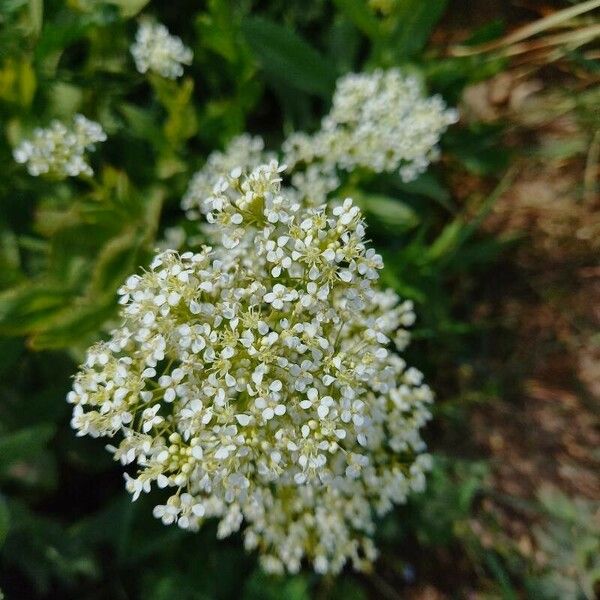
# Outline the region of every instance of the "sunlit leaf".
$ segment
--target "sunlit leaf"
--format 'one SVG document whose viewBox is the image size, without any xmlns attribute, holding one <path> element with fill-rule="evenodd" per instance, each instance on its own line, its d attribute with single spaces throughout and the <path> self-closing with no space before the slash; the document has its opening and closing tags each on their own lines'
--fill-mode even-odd
<svg viewBox="0 0 600 600">
<path fill-rule="evenodd" d="M 0 294 L 0 334 L 7 335 L 23 335 L 41 327 L 53 316 L 65 306 L 71 294 L 69 290 L 48 285 L 40 284 L 27 284 L 20 287 L 12 289 Z"/>
<path fill-rule="evenodd" d="M 43 0 L 29 0 L 29 10 L 30 24 L 32 32 L 35 36 L 39 35 L 42 28 L 43 22 L 43 18 L 44 4 Z"/>
</svg>

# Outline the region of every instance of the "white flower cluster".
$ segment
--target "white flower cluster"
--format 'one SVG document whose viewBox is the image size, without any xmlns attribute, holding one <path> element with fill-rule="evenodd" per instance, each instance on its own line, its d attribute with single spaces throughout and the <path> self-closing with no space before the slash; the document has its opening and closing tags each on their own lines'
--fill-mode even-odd
<svg viewBox="0 0 600 600">
<path fill-rule="evenodd" d="M 338 168 L 349 172 L 358 167 L 365 167 L 377 173 L 399 171 L 404 182 L 417 178 L 438 155 L 439 151 L 437 145 L 441 135 L 449 125 L 457 121 L 458 117 L 456 110 L 448 109 L 440 96 L 425 97 L 419 79 L 410 75 L 403 75 L 397 68 L 385 71 L 379 69 L 371 73 L 346 75 L 337 82 L 331 111 L 322 121 L 321 129 L 313 135 L 302 133 L 292 134 L 283 145 L 284 160 L 292 169 L 299 163 L 307 165 L 319 163 L 326 172 Z"/>
<path fill-rule="evenodd" d="M 197 219 L 202 214 L 206 214 L 209 210 L 206 201 L 211 196 L 215 184 L 223 177 L 228 176 L 231 171 L 239 166 L 243 166 L 245 170 L 250 171 L 262 163 L 269 162 L 275 157 L 271 154 L 264 152 L 264 142 L 261 137 L 242 134 L 231 141 L 224 152 L 217 151 L 210 154 L 204 167 L 194 175 L 182 200 L 182 207 L 190 219 Z"/>
<path fill-rule="evenodd" d="M 292 188 L 288 191 L 298 201 L 315 206 L 324 203 L 330 193 L 341 186 L 340 171 L 353 171 L 358 166 L 377 172 L 399 172 L 404 182 L 417 178 L 437 156 L 439 139 L 449 125 L 457 121 L 458 115 L 454 109 L 447 109 L 440 96 L 425 97 L 419 81 L 414 76 L 405 76 L 397 69 L 363 74 L 349 74 L 338 81 L 331 112 L 323 119 L 321 129 L 312 135 L 299 132 L 293 133 L 283 143 L 283 161 L 291 172 Z M 263 139 L 245 134 L 233 140 L 224 152 L 216 152 L 210 155 L 205 166 L 195 174 L 182 202 L 182 206 L 190 219 L 196 219 L 205 212 L 205 201 L 210 195 L 214 184 L 238 165 L 248 172 L 261 163 L 272 159 L 274 155 L 265 153 Z"/>
<path fill-rule="evenodd" d="M 179 37 L 171 35 L 168 30 L 163 24 L 145 21 L 140 24 L 137 33 L 135 42 L 130 48 L 138 71 L 143 74 L 149 71 L 154 72 L 168 79 L 176 79 L 183 74 L 183 65 L 190 65 L 194 56 L 191 49 L 185 46 Z"/>
<path fill-rule="evenodd" d="M 432 394 L 419 371 L 409 366 L 391 347 L 403 350 L 414 315 L 410 301 L 401 303 L 395 293 L 375 288 L 382 258 L 365 245 L 362 215 L 349 198 L 334 208 L 302 206 L 280 184 L 282 168 L 274 161 L 257 167 L 245 177 L 239 167 L 217 182 L 205 203 L 209 219 L 223 235 L 216 247 L 180 254 L 172 250 L 157 255 L 146 273 L 131 276 L 120 290 L 123 323 L 108 340 L 91 347 L 67 399 L 74 405 L 72 424 L 80 435 L 119 437 L 118 445 L 108 447 L 123 465 L 135 465 L 135 473 L 126 475 L 126 486 L 135 498 L 154 487 L 170 490 L 166 501 L 153 509 L 157 519 L 194 531 L 208 518 L 219 518 L 218 537 L 228 536 L 242 527 L 247 549 L 258 549 L 267 572 L 297 571 L 306 558 L 318 573 L 338 572 L 348 560 L 358 569 L 365 568 L 377 553 L 371 540 L 375 516 L 385 514 L 412 490 L 422 490 L 429 461 L 419 431 L 429 418 Z"/>
<path fill-rule="evenodd" d="M 74 116 L 72 127 L 68 127 L 59 121 L 53 121 L 49 127 L 44 129 L 39 128 L 34 131 L 32 139 L 23 141 L 14 151 L 13 155 L 16 162 L 27 165 L 28 172 L 33 176 L 47 174 L 55 177 L 62 178 L 82 174 L 90 176 L 94 173 L 85 159 L 85 150 L 92 151 L 96 143 L 105 141 L 107 137 L 100 124 L 86 118 L 80 114 Z"/>
</svg>

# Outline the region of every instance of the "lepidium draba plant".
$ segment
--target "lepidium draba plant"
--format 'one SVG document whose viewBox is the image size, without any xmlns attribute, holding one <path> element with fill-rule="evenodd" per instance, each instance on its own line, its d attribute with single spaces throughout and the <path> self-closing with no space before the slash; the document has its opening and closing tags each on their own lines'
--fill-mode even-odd
<svg viewBox="0 0 600 600">
<path fill-rule="evenodd" d="M 447 107 L 440 96 L 427 97 L 418 78 L 395 69 L 362 73 L 351 73 L 338 80 L 329 114 L 323 118 L 320 129 L 312 134 L 293 132 L 282 144 L 282 162 L 286 164 L 294 187 L 289 192 L 299 201 L 318 206 L 344 184 L 350 174 L 355 175 L 359 169 L 374 173 L 397 173 L 405 183 L 416 179 L 439 154 L 438 142 L 448 127 L 458 119 L 457 111 Z M 261 162 L 268 162 L 273 155 L 264 151 L 263 139 L 245 134 L 234 139 L 223 152 L 213 152 L 204 167 L 194 175 L 181 204 L 189 218 L 196 219 L 206 212 L 205 202 L 219 178 L 228 174 L 233 167 L 240 166 L 249 170 Z"/>
<path fill-rule="evenodd" d="M 108 138 L 100 124 L 90 120 L 80 114 L 76 114 L 70 127 L 55 119 L 48 128 L 38 128 L 34 130 L 32 138 L 23 141 L 12 151 L 16 163 L 25 164 L 30 175 L 35 176 L 46 175 L 59 179 L 81 175 L 93 176 L 93 170 L 86 160 L 85 151 L 94 151 L 96 143 L 103 142 Z"/>
<path fill-rule="evenodd" d="M 128 468 L 126 486 L 135 499 L 155 487 L 163 490 L 164 500 L 153 509 L 155 517 L 194 532 L 210 517 L 219 519 L 218 534 L 222 538 L 242 528 L 247 549 L 258 549 L 265 569 L 270 572 L 297 571 L 306 559 L 318 573 L 338 572 L 348 560 L 358 569 L 365 569 L 377 554 L 371 539 L 375 518 L 405 500 L 410 490 L 422 490 L 429 461 L 419 431 L 430 417 L 431 392 L 416 369 L 408 366 L 400 355 L 409 340 L 406 328 L 415 320 L 411 304 L 375 287 L 383 261 L 365 242 L 365 228 L 360 211 L 349 198 L 333 208 L 302 203 L 293 189 L 281 187 L 281 166 L 274 160 L 244 174 L 238 166 L 217 181 L 203 203 L 216 243 L 195 253 L 169 250 L 156 256 L 147 272 L 131 276 L 120 290 L 122 323 L 107 340 L 90 348 L 68 398 L 74 409 L 72 423 L 78 434 L 115 438 L 109 449 Z"/>
<path fill-rule="evenodd" d="M 143 73 L 152 72 L 168 79 L 176 79 L 183 75 L 183 65 L 191 64 L 193 57 L 192 50 L 184 45 L 181 39 L 177 36 L 171 35 L 168 30 L 163 24 L 147 20 L 142 21 L 136 34 L 136 38 L 130 49 L 138 72 Z"/>
</svg>

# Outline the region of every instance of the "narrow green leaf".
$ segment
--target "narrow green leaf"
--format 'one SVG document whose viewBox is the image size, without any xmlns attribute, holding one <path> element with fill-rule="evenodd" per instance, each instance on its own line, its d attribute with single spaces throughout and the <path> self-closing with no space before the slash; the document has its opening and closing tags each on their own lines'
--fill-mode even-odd
<svg viewBox="0 0 600 600">
<path fill-rule="evenodd" d="M 154 146 L 159 147 L 163 139 L 163 135 L 160 128 L 157 124 L 157 120 L 156 115 L 149 111 L 140 108 L 132 104 L 123 102 L 119 104 L 118 109 L 126 120 L 128 128 L 128 132 L 142 139 L 150 141 Z"/>
<path fill-rule="evenodd" d="M 121 16 L 125 18 L 129 18 L 134 16 L 138 14 L 149 2 L 149 0 L 110 0 L 110 4 L 116 5 L 119 9 Z"/>
<path fill-rule="evenodd" d="M 0 334 L 7 335 L 23 335 L 43 326 L 44 322 L 59 312 L 66 305 L 71 294 L 65 289 L 42 284 L 27 284 L 0 294 Z"/>
<path fill-rule="evenodd" d="M 384 225 L 391 228 L 405 230 L 413 228 L 419 223 L 419 219 L 415 211 L 409 206 L 400 200 L 379 194 L 355 193 L 352 195 L 357 203 L 366 214 L 374 217 Z"/>
<path fill-rule="evenodd" d="M 337 15 L 328 33 L 328 44 L 327 53 L 333 63 L 339 72 L 347 72 L 355 70 L 355 66 L 358 60 L 362 37 L 359 30 L 355 26 L 348 18 L 343 15 Z"/>
<path fill-rule="evenodd" d="M 414 180 L 406 183 L 401 180 L 399 176 L 395 179 L 396 185 L 399 189 L 408 193 L 426 197 L 434 200 L 446 208 L 451 208 L 451 196 L 448 190 L 444 188 L 434 174 L 430 171 L 424 173 Z"/>
<path fill-rule="evenodd" d="M 244 20 L 242 24 L 242 30 L 249 46 L 265 71 L 269 74 L 293 88 L 313 94 L 317 94 L 327 98 L 331 96 L 336 80 L 336 72 L 333 66 L 314 48 L 294 32 L 280 25 L 262 18 L 252 17 Z"/>
<path fill-rule="evenodd" d="M 348 17 L 353 22 L 356 27 L 366 35 L 373 40 L 377 40 L 381 36 L 381 32 L 379 22 L 368 8 L 365 0 L 333 0 L 340 11 Z"/>
<path fill-rule="evenodd" d="M 496 187 L 494 191 L 483 201 L 474 218 L 467 222 L 460 216 L 448 224 L 427 251 L 426 255 L 427 259 L 434 261 L 451 255 L 472 236 L 490 212 L 498 199 L 504 192 L 512 180 L 514 173 L 509 170 Z"/>
<path fill-rule="evenodd" d="M 68 307 L 42 330 L 33 334 L 29 341 L 30 347 L 35 350 L 55 349 L 73 346 L 91 333 L 97 332 L 105 321 L 115 313 L 115 302 L 106 300 L 102 303 L 87 303 L 75 304 Z"/>
<path fill-rule="evenodd" d="M 435 261 L 452 252 L 458 247 L 462 236 L 463 230 L 467 227 L 461 218 L 457 218 L 448 224 L 433 243 L 428 249 L 426 255 L 428 260 Z"/>
<path fill-rule="evenodd" d="M 86 295 L 92 299 L 108 295 L 113 296 L 117 288 L 133 270 L 135 260 L 140 243 L 135 231 L 130 229 L 118 237 L 109 240 L 101 250 L 94 266 Z"/>
<path fill-rule="evenodd" d="M 7 536 L 10 526 L 10 515 L 7 504 L 2 495 L 0 495 L 0 548 L 1 548 Z"/>
<path fill-rule="evenodd" d="M 397 26 L 390 39 L 391 49 L 401 61 L 409 59 L 424 48 L 434 27 L 446 9 L 447 0 L 400 0 L 397 12 Z"/>
<path fill-rule="evenodd" d="M 196 27 L 199 39 L 202 40 L 202 46 L 210 49 L 221 56 L 233 65 L 239 56 L 241 46 L 237 39 L 239 23 L 233 4 L 227 1 L 215 0 L 208 0 L 208 12 L 199 14 L 196 18 Z"/>
<path fill-rule="evenodd" d="M 168 117 L 163 128 L 166 137 L 174 147 L 196 134 L 197 130 L 197 121 L 196 112 L 192 103 L 192 96 L 195 82 L 190 78 L 186 78 L 179 82 L 170 81 L 157 76 L 151 76 L 150 80 L 161 102 L 168 112 Z"/>
<path fill-rule="evenodd" d="M 503 600 L 517 600 L 519 596 L 517 594 L 511 583 L 510 579 L 504 567 L 494 553 L 486 551 L 484 554 L 484 559 L 486 563 L 500 587 Z"/>
<path fill-rule="evenodd" d="M 45 62 L 49 60 L 54 64 L 55 60 L 54 54 L 63 52 L 66 47 L 85 36 L 87 32 L 93 25 L 90 19 L 83 18 L 78 15 L 74 15 L 67 19 L 56 22 L 48 22 L 44 28 L 35 49 L 35 56 L 40 60 Z"/>
<path fill-rule="evenodd" d="M 43 0 L 29 0 L 29 20 L 32 32 L 34 36 L 38 36 L 42 29 L 43 21 L 43 11 L 44 5 Z"/>
</svg>

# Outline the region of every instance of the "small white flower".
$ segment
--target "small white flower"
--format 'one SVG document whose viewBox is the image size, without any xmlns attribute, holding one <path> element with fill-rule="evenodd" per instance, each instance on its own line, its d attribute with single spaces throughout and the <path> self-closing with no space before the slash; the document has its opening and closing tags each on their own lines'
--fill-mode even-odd
<svg viewBox="0 0 600 600">
<path fill-rule="evenodd" d="M 289 290 L 284 286 L 282 284 L 276 283 L 273 287 L 272 291 L 264 295 L 264 301 L 272 305 L 277 310 L 283 309 L 285 303 L 294 300 L 298 298 L 298 292 L 295 290 Z"/>
<path fill-rule="evenodd" d="M 138 71 L 143 74 L 149 71 L 157 73 L 165 78 L 176 79 L 183 74 L 183 65 L 191 64 L 193 57 L 192 50 L 185 46 L 179 37 L 171 35 L 163 24 L 146 21 L 141 23 L 136 35 L 136 41 L 130 48 Z"/>
<path fill-rule="evenodd" d="M 23 141 L 13 152 L 14 160 L 21 164 L 26 164 L 28 172 L 33 176 L 48 175 L 59 178 L 73 177 L 82 174 L 91 176 L 93 171 L 85 159 L 85 152 L 94 150 L 96 143 L 105 141 L 107 137 L 100 124 L 87 119 L 83 115 L 77 114 L 73 119 L 73 124 L 69 127 L 58 121 L 53 121 L 47 129 L 35 129 L 32 139 Z"/>
</svg>

